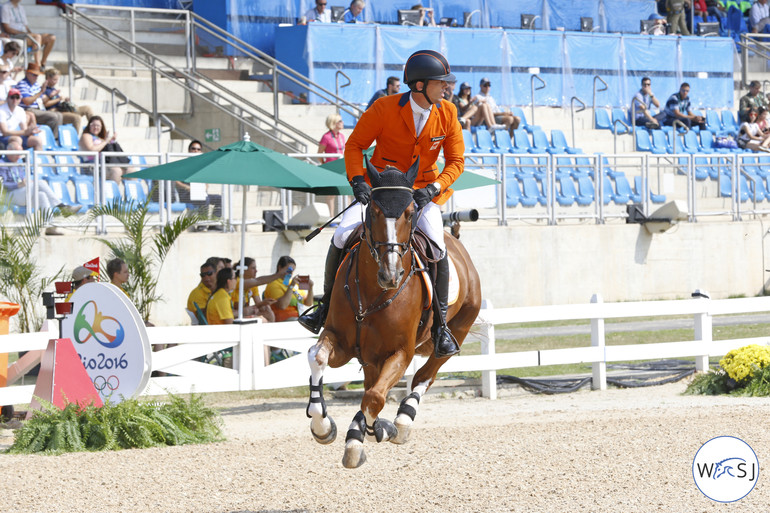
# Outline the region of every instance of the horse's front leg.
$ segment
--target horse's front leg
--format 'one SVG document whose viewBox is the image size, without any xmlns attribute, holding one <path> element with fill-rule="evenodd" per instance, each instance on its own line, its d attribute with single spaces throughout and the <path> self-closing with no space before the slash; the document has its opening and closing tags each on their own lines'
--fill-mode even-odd
<svg viewBox="0 0 770 513">
<path fill-rule="evenodd" d="M 361 403 L 362 408 L 356 415 L 350 425 L 346 438 L 345 452 L 343 458 L 343 465 L 347 468 L 356 468 L 362 465 L 366 460 L 363 444 L 365 438 L 378 442 L 388 441 L 397 436 L 397 430 L 391 421 L 377 417 L 384 407 L 387 394 L 403 375 L 408 362 L 403 352 L 398 352 L 387 359 L 379 370 L 370 365 L 364 367 L 366 391 Z"/>
<path fill-rule="evenodd" d="M 308 352 L 308 360 L 311 371 L 309 388 L 310 392 L 309 402 L 305 413 L 311 420 L 311 433 L 317 442 L 323 444 L 330 444 L 335 440 L 337 433 L 336 425 L 332 418 L 328 416 L 323 394 L 323 373 L 328 364 L 329 356 L 332 349 L 332 339 L 328 331 L 324 331 L 318 341 Z"/>
<path fill-rule="evenodd" d="M 411 428 L 417 413 L 421 399 L 429 387 L 431 382 L 429 381 L 423 383 L 419 383 L 413 387 L 412 392 L 403 399 L 400 404 L 395 421 L 395 426 L 397 430 L 397 436 L 391 439 L 391 443 L 400 444 L 406 443 L 409 439 Z"/>
</svg>

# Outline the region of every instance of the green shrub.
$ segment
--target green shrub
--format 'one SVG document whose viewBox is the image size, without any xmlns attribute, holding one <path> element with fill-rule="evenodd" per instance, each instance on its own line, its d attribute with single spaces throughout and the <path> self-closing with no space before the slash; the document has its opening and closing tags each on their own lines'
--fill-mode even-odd
<svg viewBox="0 0 770 513">
<path fill-rule="evenodd" d="M 61 410 L 42 400 L 43 410 L 34 414 L 16 433 L 14 443 L 6 452 L 17 454 L 26 453 L 38 453 L 59 454 L 67 452 L 110 450 L 204 443 L 223 440 L 221 429 L 221 418 L 215 410 L 204 405 L 202 396 L 191 395 L 189 402 L 170 394 L 168 403 L 154 403 L 132 399 L 115 404 L 108 403 L 101 407 L 89 406 L 82 408 L 75 403 L 71 403 Z"/>
</svg>

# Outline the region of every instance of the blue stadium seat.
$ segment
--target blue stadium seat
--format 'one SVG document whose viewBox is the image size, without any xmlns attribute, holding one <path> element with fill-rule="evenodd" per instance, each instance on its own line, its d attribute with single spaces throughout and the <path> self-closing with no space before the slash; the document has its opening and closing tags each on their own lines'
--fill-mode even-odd
<svg viewBox="0 0 770 513">
<path fill-rule="evenodd" d="M 649 152 L 653 152 L 650 139 L 650 133 L 646 129 L 642 128 L 636 128 L 635 133 L 635 137 L 636 151 Z"/>
<path fill-rule="evenodd" d="M 739 130 L 739 126 L 732 112 L 728 110 L 723 110 L 721 113 L 721 118 L 724 129 L 729 132 L 737 134 Z"/>
<path fill-rule="evenodd" d="M 74 181 L 75 192 L 75 196 L 77 204 L 82 205 L 84 210 L 92 208 L 95 203 L 93 182 L 89 181 L 83 180 Z"/>
<path fill-rule="evenodd" d="M 476 131 L 476 137 L 477 145 L 472 152 L 477 153 L 491 153 L 495 152 L 495 146 L 492 137 L 491 132 L 487 130 L 480 130 L 482 129 Z"/>
<path fill-rule="evenodd" d="M 467 128 L 462 130 L 464 145 L 465 143 L 465 152 L 472 152 L 476 146 L 474 140 L 473 135 Z"/>
<path fill-rule="evenodd" d="M 501 129 L 495 130 L 495 142 L 496 152 L 503 153 L 513 153 L 514 151 L 513 144 L 510 135 L 507 130 Z"/>
<path fill-rule="evenodd" d="M 547 201 L 544 191 L 541 191 L 540 187 L 534 176 L 521 173 L 518 176 L 522 186 L 522 197 L 528 201 L 525 203 L 522 198 L 522 205 L 530 206 L 526 204 L 530 203 L 534 204 L 539 203 L 544 206 Z M 535 203 L 533 203 L 533 199 Z"/>
<path fill-rule="evenodd" d="M 627 125 L 630 125 L 628 120 L 628 116 L 626 112 L 621 108 L 612 108 L 612 117 L 611 121 L 614 126 L 616 120 L 620 120 Z M 628 129 L 626 129 L 622 124 L 617 124 L 617 134 L 623 134 L 628 133 Z"/>
<path fill-rule="evenodd" d="M 711 130 L 701 130 L 700 135 L 700 143 L 702 148 L 707 148 L 712 150 L 712 152 L 705 152 L 708 153 L 729 153 L 732 151 L 727 148 L 714 148 L 714 136 Z"/>
<path fill-rule="evenodd" d="M 51 176 L 46 181 L 56 195 L 60 202 L 73 207 L 75 204 L 72 200 L 67 184 L 69 180 L 65 177 Z"/>
<path fill-rule="evenodd" d="M 143 181 L 136 179 L 124 179 L 123 183 L 126 201 L 131 201 L 138 205 L 144 203 L 146 200 L 146 194 L 143 187 Z"/>
<path fill-rule="evenodd" d="M 66 124 L 58 126 L 58 133 L 59 147 L 66 151 L 77 151 L 79 147 L 79 137 L 74 126 L 70 124 Z"/>
<path fill-rule="evenodd" d="M 712 168 L 710 158 L 706 157 L 694 156 L 694 168 L 695 176 L 696 180 L 702 181 L 708 179 L 712 174 L 716 174 L 716 171 Z"/>
<path fill-rule="evenodd" d="M 637 202 L 641 202 L 642 200 L 643 187 L 642 186 L 642 176 L 634 176 L 634 194 L 632 197 L 632 201 Z M 658 204 L 666 202 L 666 196 L 662 195 L 654 194 L 650 189 L 650 200 L 654 203 Z"/>
<path fill-rule="evenodd" d="M 551 129 L 551 146 L 554 148 L 559 149 L 558 153 L 562 153 L 575 154 L 582 153 L 582 150 L 578 149 L 579 148 L 570 147 L 563 132 L 557 129 Z"/>
<path fill-rule="evenodd" d="M 38 137 L 42 139 L 42 149 L 46 151 L 57 151 L 61 150 L 58 145 L 56 141 L 55 137 L 51 128 L 47 125 L 40 124 L 38 127 L 40 130 Z"/>
<path fill-rule="evenodd" d="M 122 194 L 119 187 L 118 183 L 112 180 L 105 180 L 105 184 L 102 192 L 103 198 L 103 202 L 105 205 L 109 205 L 113 203 L 122 199 Z"/>
<path fill-rule="evenodd" d="M 66 177 L 69 179 L 77 180 L 80 176 L 79 169 L 75 164 L 79 164 L 79 160 L 75 157 L 71 155 L 55 155 L 55 162 L 57 163 L 56 170 L 56 175 Z M 88 176 L 88 177 L 89 181 L 92 177 Z"/>
<path fill-rule="evenodd" d="M 625 199 L 625 203 L 631 200 L 631 198 L 634 193 L 626 176 L 624 172 L 620 171 L 614 173 L 615 188 L 617 199 L 616 203 Z"/>
<path fill-rule="evenodd" d="M 673 152 L 672 148 L 667 140 L 665 132 L 661 130 L 654 130 L 651 132 L 652 136 L 651 149 L 652 153 L 657 154 L 669 154 Z"/>
<path fill-rule="evenodd" d="M 609 112 L 603 108 L 597 108 L 595 111 L 595 125 L 596 129 L 612 130 L 612 123 Z"/>
<path fill-rule="evenodd" d="M 36 172 L 39 178 L 45 179 L 55 174 L 54 167 L 49 164 L 54 164 L 54 160 L 52 156 L 40 154 L 35 154 L 37 167 L 35 172 Z"/>
<path fill-rule="evenodd" d="M 522 129 L 515 129 L 514 132 L 514 145 L 515 153 L 529 153 L 532 148 L 532 145 L 526 131 Z"/>
<path fill-rule="evenodd" d="M 536 125 L 531 125 L 529 124 L 522 108 L 518 107 L 511 107 L 511 113 L 520 118 L 520 123 L 518 129 L 522 129 L 530 133 L 535 130 L 540 129 L 540 126 Z"/>
<path fill-rule="evenodd" d="M 533 142 L 532 140 L 532 148 L 528 149 L 530 153 L 556 153 L 555 149 L 551 147 L 546 135 L 542 130 L 534 130 L 532 133 Z"/>
<path fill-rule="evenodd" d="M 725 129 L 719 117 L 719 113 L 714 110 L 706 110 L 706 128 L 714 134 L 719 135 L 726 133 Z"/>
</svg>

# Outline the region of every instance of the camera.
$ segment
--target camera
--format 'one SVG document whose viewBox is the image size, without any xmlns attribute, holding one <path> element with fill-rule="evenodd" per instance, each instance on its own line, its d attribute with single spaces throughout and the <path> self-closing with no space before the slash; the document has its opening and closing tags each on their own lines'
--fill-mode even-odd
<svg viewBox="0 0 770 513">
<path fill-rule="evenodd" d="M 475 209 L 471 209 L 467 210 L 450 212 L 442 214 L 443 225 L 448 225 L 457 222 L 476 222 L 479 218 L 479 212 Z"/>
</svg>

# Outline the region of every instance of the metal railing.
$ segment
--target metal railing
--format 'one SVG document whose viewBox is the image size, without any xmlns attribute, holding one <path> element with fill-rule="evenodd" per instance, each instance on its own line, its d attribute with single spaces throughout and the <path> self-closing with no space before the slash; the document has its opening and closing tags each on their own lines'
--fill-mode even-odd
<svg viewBox="0 0 770 513">
<path fill-rule="evenodd" d="M 535 125 L 535 100 L 534 96 L 536 90 L 544 89 L 547 85 L 545 81 L 537 74 L 533 74 L 530 79 L 531 89 L 531 97 L 530 101 L 531 107 L 531 119 L 530 124 Z M 535 80 L 540 81 L 540 87 L 535 87 Z"/>
<path fill-rule="evenodd" d="M 592 123 L 592 128 L 596 130 L 596 98 L 597 92 L 607 91 L 609 85 L 598 75 L 593 76 L 593 87 L 592 114 L 593 118 Z M 597 90 L 597 81 L 599 81 L 603 84 L 603 88 Z"/>
<path fill-rule="evenodd" d="M 570 101 L 571 122 L 572 138 L 572 147 L 577 147 L 575 141 L 575 114 L 583 111 L 587 108 L 585 104 L 579 97 L 573 96 Z M 574 105 L 576 101 L 582 106 L 576 111 Z"/>
</svg>

